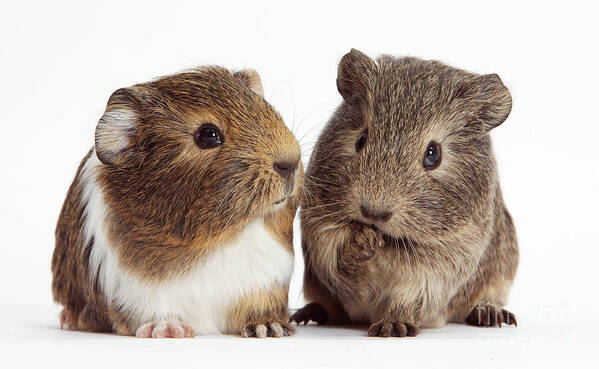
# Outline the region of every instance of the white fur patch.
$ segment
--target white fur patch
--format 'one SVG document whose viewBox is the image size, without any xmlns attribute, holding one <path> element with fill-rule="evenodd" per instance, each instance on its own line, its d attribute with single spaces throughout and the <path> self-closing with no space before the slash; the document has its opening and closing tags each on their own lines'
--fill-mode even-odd
<svg viewBox="0 0 599 369">
<path fill-rule="evenodd" d="M 239 299 L 251 292 L 289 283 L 293 268 L 293 254 L 272 237 L 265 227 L 262 219 L 249 225 L 235 242 L 215 248 L 188 273 L 181 278 L 160 283 L 151 283 L 129 273 L 120 267 L 118 255 L 106 236 L 104 222 L 109 211 L 103 197 L 102 190 L 96 180 L 98 166 L 102 165 L 93 151 L 84 166 L 81 177 L 86 218 L 84 229 L 86 244 L 93 237 L 94 241 L 89 260 L 90 272 L 95 279 L 95 271 L 99 270 L 98 279 L 108 302 L 112 302 L 138 319 L 134 324 L 138 327 L 146 322 L 167 319 L 178 319 L 190 326 L 199 334 L 217 334 L 227 332 L 227 314 L 229 309 L 236 304 Z"/>
</svg>

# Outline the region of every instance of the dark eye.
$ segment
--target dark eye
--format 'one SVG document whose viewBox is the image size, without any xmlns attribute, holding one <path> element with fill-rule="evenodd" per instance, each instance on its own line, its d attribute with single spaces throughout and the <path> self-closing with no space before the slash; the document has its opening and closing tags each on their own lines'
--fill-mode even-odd
<svg viewBox="0 0 599 369">
<path fill-rule="evenodd" d="M 224 142 L 224 138 L 219 128 L 214 125 L 210 123 L 207 123 L 198 128 L 194 134 L 194 139 L 196 143 L 200 148 L 204 149 L 208 149 L 213 148 L 220 145 Z"/>
<path fill-rule="evenodd" d="M 366 129 L 365 131 L 360 134 L 356 142 L 356 152 L 360 152 L 367 140 L 368 132 Z"/>
<path fill-rule="evenodd" d="M 423 163 L 424 168 L 428 170 L 435 169 L 440 164 L 441 160 L 441 146 L 435 142 L 431 142 L 425 152 Z"/>
</svg>

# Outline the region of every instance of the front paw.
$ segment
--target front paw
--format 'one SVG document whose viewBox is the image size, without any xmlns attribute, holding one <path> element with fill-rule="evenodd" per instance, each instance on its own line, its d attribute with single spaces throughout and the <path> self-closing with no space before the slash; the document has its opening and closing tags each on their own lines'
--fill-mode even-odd
<svg viewBox="0 0 599 369">
<path fill-rule="evenodd" d="M 493 327 L 497 326 L 500 327 L 504 324 L 517 326 L 517 321 L 514 314 L 502 308 L 496 306 L 492 304 L 483 302 L 478 304 L 469 314 L 464 321 L 470 325 L 484 327 Z"/>
<path fill-rule="evenodd" d="M 324 324 L 328 321 L 328 317 L 326 312 L 324 308 L 320 305 L 316 303 L 309 303 L 302 308 L 297 311 L 290 317 L 289 322 L 295 321 L 298 325 L 302 323 L 306 324 L 312 321 L 316 322 L 320 325 Z"/>
<path fill-rule="evenodd" d="M 380 231 L 372 227 L 362 224 L 356 224 L 354 227 L 350 242 L 343 247 L 341 258 L 341 263 L 347 265 L 359 264 L 369 260 L 376 254 L 377 249 L 381 247 L 384 243 L 382 235 Z"/>
<path fill-rule="evenodd" d="M 368 333 L 369 336 L 380 337 L 404 337 L 408 336 L 413 337 L 417 335 L 419 331 L 418 327 L 413 323 L 392 319 L 386 318 L 372 324 L 369 328 Z"/>
<path fill-rule="evenodd" d="M 195 335 L 192 328 L 177 321 L 160 320 L 146 323 L 142 325 L 137 329 L 136 334 L 137 338 L 191 338 Z"/>
<path fill-rule="evenodd" d="M 279 321 L 266 321 L 264 322 L 257 322 L 247 323 L 241 330 L 241 336 L 245 338 L 254 337 L 260 338 L 271 337 L 284 337 L 293 335 L 295 333 L 295 329 L 288 323 Z"/>
</svg>

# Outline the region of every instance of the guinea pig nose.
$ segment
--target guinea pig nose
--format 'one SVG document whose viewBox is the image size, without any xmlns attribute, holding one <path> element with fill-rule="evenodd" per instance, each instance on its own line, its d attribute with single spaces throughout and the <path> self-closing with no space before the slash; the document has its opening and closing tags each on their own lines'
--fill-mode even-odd
<svg viewBox="0 0 599 369">
<path fill-rule="evenodd" d="M 392 215 L 392 211 L 382 211 L 369 208 L 361 204 L 360 209 L 361 213 L 364 218 L 376 221 L 386 222 L 390 219 Z"/>
<path fill-rule="evenodd" d="M 273 166 L 276 172 L 284 178 L 286 179 L 292 175 L 295 171 L 297 168 L 297 163 L 294 163 L 285 161 L 283 162 L 274 162 Z"/>
</svg>

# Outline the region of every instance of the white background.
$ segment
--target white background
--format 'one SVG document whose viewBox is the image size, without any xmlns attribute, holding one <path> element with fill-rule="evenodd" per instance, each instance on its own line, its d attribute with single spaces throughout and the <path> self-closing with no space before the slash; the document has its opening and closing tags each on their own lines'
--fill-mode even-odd
<svg viewBox="0 0 599 369">
<path fill-rule="evenodd" d="M 3 2 L 0 8 L 0 156 L 2 163 L 0 190 L 2 241 L 0 248 L 0 366 L 87 367 L 125 366 L 162 367 L 272 366 L 289 367 L 453 366 L 474 367 L 597 366 L 597 298 L 599 177 L 597 167 L 599 61 L 597 15 L 593 2 L 536 3 L 496 1 L 492 3 L 448 1 L 439 3 L 417 1 L 384 3 L 370 0 L 357 2 L 227 3 L 221 1 L 156 4 L 145 2 Z M 95 124 L 103 112 L 108 96 L 116 89 L 200 64 L 218 64 L 233 68 L 253 67 L 261 73 L 266 95 L 301 141 L 305 164 L 318 133 L 341 98 L 335 88 L 337 62 L 353 46 L 373 56 L 386 53 L 436 59 L 479 73 L 498 73 L 513 94 L 513 113 L 493 134 L 505 198 L 517 225 L 521 250 L 521 264 L 508 307 L 518 315 L 519 328 L 485 329 L 454 325 L 438 330 L 424 330 L 418 337 L 406 339 L 367 339 L 365 329 L 302 326 L 294 338 L 257 340 L 232 337 L 201 337 L 191 340 L 141 340 L 125 337 L 58 330 L 57 307 L 52 301 L 50 263 L 57 216 L 79 161 L 91 146 Z M 298 252 L 290 296 L 291 307 L 301 307 L 302 261 Z"/>
</svg>

